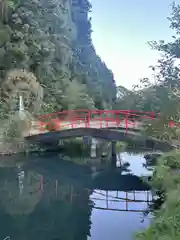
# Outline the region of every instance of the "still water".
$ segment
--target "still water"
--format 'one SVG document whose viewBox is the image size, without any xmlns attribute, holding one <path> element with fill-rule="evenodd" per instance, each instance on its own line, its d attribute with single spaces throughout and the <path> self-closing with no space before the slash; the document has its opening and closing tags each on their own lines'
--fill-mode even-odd
<svg viewBox="0 0 180 240">
<path fill-rule="evenodd" d="M 108 206 L 109 210 L 93 209 L 91 217 L 92 224 L 91 225 L 91 237 L 88 239 L 97 240 L 102 239 L 107 240 L 111 239 L 118 240 L 122 239 L 127 240 L 133 239 L 133 235 L 138 231 L 140 231 L 148 227 L 151 220 L 151 216 L 143 217 L 143 211 L 147 209 L 148 205 L 147 200 L 151 201 L 152 199 L 149 191 L 135 191 L 134 192 L 112 191 L 108 191 L 108 195 L 112 197 L 109 198 Z M 123 162 L 127 162 L 130 164 L 129 169 L 131 173 L 138 176 L 142 176 L 149 175 L 149 172 L 142 166 L 145 161 L 143 155 L 130 155 L 127 153 L 121 153 L 121 158 Z M 96 198 L 95 202 L 95 206 L 99 206 L 107 208 L 107 205 L 105 201 L 98 201 Z M 92 194 L 92 198 L 98 195 L 103 191 L 96 191 Z M 135 200 L 133 202 L 122 200 L 123 199 Z M 118 201 L 112 201 L 117 198 L 123 198 Z M 105 195 L 105 191 L 103 194 Z"/>
<path fill-rule="evenodd" d="M 137 176 L 150 174 L 143 166 L 145 160 L 142 155 L 131 155 L 127 153 L 120 153 L 121 164 L 129 162 L 130 166 L 126 165 L 126 171 L 122 172 L 120 167 L 116 169 L 108 167 L 94 173 L 89 165 L 82 165 L 76 164 L 71 161 L 60 160 L 59 156 L 37 156 L 16 159 L 16 160 L 9 158 L 1 163 L 0 172 L 0 221 L 1 225 L 0 236 L 0 240 L 9 236 L 11 240 L 85 240 L 89 239 L 96 240 L 121 240 L 131 240 L 136 232 L 144 229 L 148 227 L 151 220 L 151 216 L 144 217 L 143 213 L 148 207 L 148 203 L 151 202 L 151 195 L 146 185 L 143 185 Z"/>
</svg>

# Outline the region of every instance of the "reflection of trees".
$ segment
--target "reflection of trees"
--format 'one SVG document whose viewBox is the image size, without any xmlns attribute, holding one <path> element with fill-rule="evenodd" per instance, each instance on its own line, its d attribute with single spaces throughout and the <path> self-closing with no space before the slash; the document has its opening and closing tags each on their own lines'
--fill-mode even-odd
<svg viewBox="0 0 180 240">
<path fill-rule="evenodd" d="M 127 151 L 129 155 L 141 155 L 145 153 L 145 152 L 149 152 L 151 150 L 149 149 L 144 147 L 144 148 L 137 145 L 132 146 L 134 145 L 128 145 L 126 148 L 126 153 Z"/>
<path fill-rule="evenodd" d="M 90 200 L 89 199 L 89 193 L 81 188 L 76 187 L 76 188 L 69 185 L 59 185 L 57 191 L 57 197 L 55 191 L 55 186 L 53 182 L 46 179 L 46 183 L 44 186 L 44 192 L 41 200 L 34 211 L 28 217 L 26 226 L 24 226 L 24 232 L 28 235 L 28 239 L 40 239 L 44 240 L 55 239 L 78 240 L 86 240 L 87 236 L 90 232 L 90 221 L 91 209 L 92 209 Z M 73 187 L 73 193 L 71 192 Z"/>
<path fill-rule="evenodd" d="M 86 240 L 87 239 L 87 235 L 90 236 L 91 221 L 90 218 L 93 205 L 93 203 L 89 198 L 89 194 L 87 190 L 83 190 L 81 193 L 73 198 L 72 204 L 73 206 L 73 212 L 72 217 L 74 218 L 75 228 L 76 230 L 74 239 L 78 240 L 82 239 Z"/>
<path fill-rule="evenodd" d="M 40 190 L 39 187 L 39 179 L 40 175 L 29 172 L 28 173 L 24 180 L 24 188 L 22 193 L 20 197 L 19 190 L 18 181 L 16 172 L 8 171 L 10 173 L 5 176 L 1 177 L 0 182 L 0 200 L 3 206 L 5 207 L 6 211 L 13 215 L 16 214 L 28 214 L 33 211 L 34 208 L 38 202 L 41 196 Z"/>
<path fill-rule="evenodd" d="M 122 175 L 122 171 L 121 170 L 119 171 L 117 170 L 115 171 L 108 170 L 103 172 L 98 175 L 93 180 L 93 187 L 94 189 L 109 190 L 130 191 L 139 190 L 137 191 L 149 190 L 150 188 L 150 186 L 139 177 L 135 175 L 130 174 L 126 174 Z"/>
<path fill-rule="evenodd" d="M 144 212 L 143 215 L 146 216 L 155 211 L 160 209 L 165 200 L 165 197 L 163 192 L 161 191 L 156 191 L 156 198 L 154 198 L 153 197 L 152 202 L 148 203 L 148 207 L 147 211 Z"/>
<path fill-rule="evenodd" d="M 122 172 L 130 172 L 130 170 L 128 168 L 130 167 L 130 163 L 128 162 L 124 162 L 121 167 Z"/>
<path fill-rule="evenodd" d="M 158 153 L 151 153 L 153 154 L 148 154 L 144 155 L 144 157 L 146 161 L 146 163 L 143 163 L 143 167 L 150 171 L 154 169 L 153 168 L 156 164 L 157 163 L 157 159 L 162 155 Z"/>
<path fill-rule="evenodd" d="M 4 239 L 8 235 L 15 239 L 23 240 L 26 239 L 37 239 L 48 240 L 52 239 L 81 240 L 86 240 L 88 235 L 90 234 L 90 224 L 91 226 L 90 218 L 92 207 L 92 202 L 89 198 L 90 193 L 81 186 L 76 185 L 72 186 L 66 183 L 55 186 L 57 181 L 44 178 L 44 188 L 42 193 L 40 190 L 40 175 L 30 172 L 25 174 L 26 177 L 24 183 L 24 191 L 20 197 L 19 194 L 17 175 L 16 171 L 8 170 L 5 171 L 1 169 L 0 184 L 0 220 L 4 221 L 8 227 L 5 228 L 4 231 L 0 231 L 0 238 Z"/>
<path fill-rule="evenodd" d="M 148 154 L 144 155 L 144 157 L 146 161 L 146 165 L 150 167 L 152 167 L 156 165 L 157 161 L 157 159 L 162 155 L 158 153 L 151 153 L 153 154 Z"/>
<path fill-rule="evenodd" d="M 13 237 L 15 233 L 14 219 L 13 219 L 11 215 L 7 214 L 3 206 L 0 203 L 0 218 L 1 226 L 0 235 L 0 239 L 3 239 L 8 236 L 12 236 Z"/>
<path fill-rule="evenodd" d="M 2 157 L 1 155 L 0 166 L 2 168 L 10 168 L 10 167 L 14 168 L 18 166 L 22 166 L 24 164 L 24 160 L 20 159 L 23 157 L 19 155 L 21 154 L 17 155 L 19 154 L 12 156 L 14 157 L 10 156 L 4 156 Z"/>
</svg>

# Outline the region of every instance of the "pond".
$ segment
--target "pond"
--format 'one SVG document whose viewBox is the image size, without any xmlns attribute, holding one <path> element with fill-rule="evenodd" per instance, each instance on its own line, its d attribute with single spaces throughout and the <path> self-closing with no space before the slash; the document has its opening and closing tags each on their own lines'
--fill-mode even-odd
<svg viewBox="0 0 180 240">
<path fill-rule="evenodd" d="M 79 165 L 71 161 L 64 160 L 57 156 L 50 155 L 40 156 L 19 157 L 14 164 L 1 164 L 0 173 L 0 221 L 1 225 L 0 238 L 2 240 L 8 236 L 13 240 L 30 240 L 34 239 L 43 240 L 84 240 L 88 239 L 97 240 L 121 240 L 131 240 L 136 232 L 144 229 L 148 227 L 152 218 L 150 213 L 147 217 L 143 213 L 148 209 L 148 205 L 152 199 L 149 188 L 136 176 L 149 175 L 149 171 L 143 166 L 145 160 L 142 154 L 133 155 L 126 152 L 117 156 L 121 159 L 121 165 L 125 165 L 115 169 L 109 166 L 98 170 L 97 166 L 92 172 L 92 166 L 86 165 Z M 13 162 L 13 159 L 8 158 L 7 162 Z"/>
<path fill-rule="evenodd" d="M 143 213 L 148 207 L 148 199 L 150 203 L 152 199 L 150 192 L 145 190 L 141 191 L 126 192 L 120 191 L 108 191 L 108 200 L 106 203 L 106 191 L 100 191 L 99 192 L 95 191 L 92 195 L 92 199 L 97 196 L 94 201 L 95 205 L 105 209 L 98 209 L 94 208 L 92 211 L 91 220 L 92 221 L 91 228 L 91 236 L 89 239 L 95 240 L 102 239 L 107 240 L 112 239 L 117 240 L 121 239 L 125 239 L 129 240 L 133 239 L 133 235 L 138 231 L 140 231 L 148 227 L 153 216 L 144 217 Z M 150 174 L 148 170 L 142 166 L 146 162 L 142 154 L 134 155 L 126 153 L 121 153 L 121 157 L 123 162 L 127 162 L 130 164 L 129 169 L 131 173 L 137 176 L 145 176 Z M 104 196 L 104 201 L 97 199 L 100 194 Z M 104 210 L 109 208 L 111 210 Z M 101 196 L 101 200 L 103 197 Z M 119 201 L 116 200 L 119 199 Z"/>
</svg>

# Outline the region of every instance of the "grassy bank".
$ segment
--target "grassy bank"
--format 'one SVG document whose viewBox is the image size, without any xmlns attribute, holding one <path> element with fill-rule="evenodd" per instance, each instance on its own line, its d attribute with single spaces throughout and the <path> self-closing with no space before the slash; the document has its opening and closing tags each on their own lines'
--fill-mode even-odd
<svg viewBox="0 0 180 240">
<path fill-rule="evenodd" d="M 180 240 L 180 151 L 174 151 L 162 156 L 158 159 L 152 179 L 152 186 L 154 190 L 160 190 L 161 196 L 164 200 L 164 202 L 159 210 L 154 211 L 154 219 L 151 225 L 147 230 L 143 232 L 138 234 L 135 239 L 144 240 Z"/>
</svg>

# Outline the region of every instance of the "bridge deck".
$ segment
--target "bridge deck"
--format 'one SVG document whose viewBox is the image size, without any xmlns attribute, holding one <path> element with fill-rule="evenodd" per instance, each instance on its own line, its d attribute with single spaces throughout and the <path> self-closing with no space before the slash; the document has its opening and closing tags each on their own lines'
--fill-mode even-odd
<svg viewBox="0 0 180 240">
<path fill-rule="evenodd" d="M 91 136 L 93 137 L 102 139 L 111 140 L 123 141 L 129 139 L 131 139 L 138 136 L 138 137 L 142 137 L 142 135 L 140 133 L 132 131 L 128 131 L 127 133 L 129 134 L 126 134 L 124 130 L 119 130 L 117 131 L 108 129 L 88 128 L 74 128 L 69 129 L 65 129 L 60 131 L 56 131 L 43 133 L 38 134 L 29 136 L 26 137 L 27 140 L 30 140 L 34 142 L 52 142 L 61 139 L 73 137 Z"/>
</svg>

